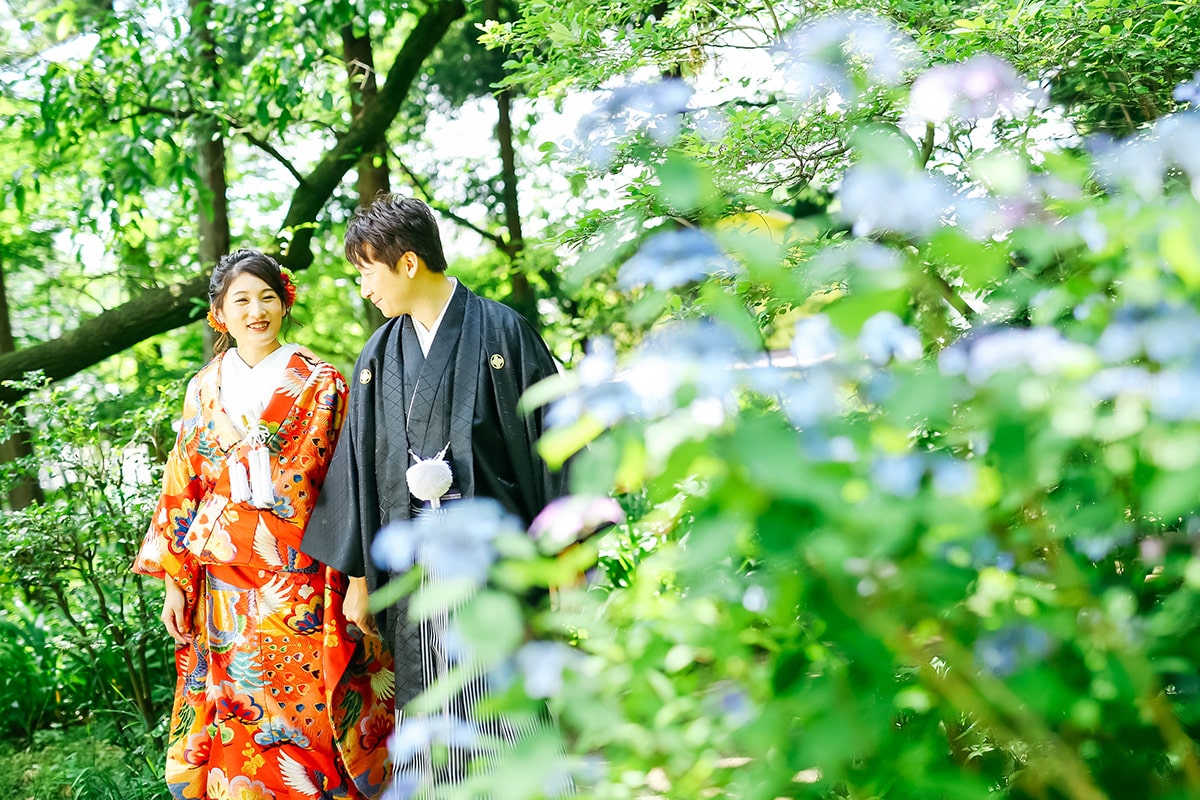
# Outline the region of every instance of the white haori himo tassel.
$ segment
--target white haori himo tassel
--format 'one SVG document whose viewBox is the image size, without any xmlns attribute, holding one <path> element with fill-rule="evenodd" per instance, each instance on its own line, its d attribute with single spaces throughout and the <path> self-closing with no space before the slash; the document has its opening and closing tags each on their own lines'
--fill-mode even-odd
<svg viewBox="0 0 1200 800">
<path fill-rule="evenodd" d="M 410 493 L 419 500 L 429 502 L 434 510 L 440 508 L 440 498 L 451 488 L 453 477 L 450 465 L 443 458 L 449 446 L 449 442 L 434 458 L 423 459 L 411 450 L 408 451 L 416 462 L 406 470 L 406 479 Z"/>
<path fill-rule="evenodd" d="M 230 460 L 229 467 L 231 501 L 235 503 L 245 503 L 251 500 L 251 492 L 246 469 L 243 463 L 239 460 Z"/>
<path fill-rule="evenodd" d="M 248 454 L 251 504 L 260 509 L 270 509 L 274 507 L 275 501 L 269 451 L 265 446 L 269 433 L 265 425 L 259 423 L 248 438 L 255 444 Z"/>
</svg>

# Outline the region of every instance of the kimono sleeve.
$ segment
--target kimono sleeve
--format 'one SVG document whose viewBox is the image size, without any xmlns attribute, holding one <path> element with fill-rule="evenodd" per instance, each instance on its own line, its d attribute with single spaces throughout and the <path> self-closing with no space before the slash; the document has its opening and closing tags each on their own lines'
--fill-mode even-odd
<svg viewBox="0 0 1200 800">
<path fill-rule="evenodd" d="M 286 436 L 287 464 L 281 463 L 279 479 L 276 484 L 276 494 L 286 498 L 289 514 L 281 521 L 297 526 L 302 532 L 309 523 L 333 456 L 345 414 L 348 388 L 341 374 L 330 365 L 325 365 L 293 412 L 292 425 Z M 299 536 L 283 539 L 298 546 Z"/>
<path fill-rule="evenodd" d="M 132 566 L 134 572 L 160 578 L 172 577 L 190 598 L 195 591 L 199 567 L 194 555 L 185 547 L 185 538 L 205 493 L 205 483 L 197 473 L 194 459 L 200 457 L 195 452 L 200 413 L 198 386 L 194 378 L 189 384 L 185 400 L 183 417 L 175 444 L 169 455 L 164 469 L 162 493 L 138 554 Z"/>
<path fill-rule="evenodd" d="M 360 383 L 349 389 L 347 415 L 300 548 L 305 554 L 350 576 L 367 578 L 373 588 L 381 577 L 369 557 L 371 542 L 380 525 L 378 493 L 374 462 L 369 460 L 376 450 L 372 387 Z M 374 343 L 379 340 L 372 338 L 355 365 L 355 374 L 366 368 L 375 369 Z"/>
<path fill-rule="evenodd" d="M 545 408 L 537 407 L 521 413 L 519 399 L 532 386 L 559 372 L 556 364 L 542 337 L 522 318 L 516 318 L 514 330 L 509 330 L 506 344 L 511 349 L 516 365 L 513 371 L 493 370 L 497 396 L 502 398 L 501 427 L 509 446 L 510 456 L 527 512 L 526 525 L 553 500 L 567 493 L 569 482 L 569 462 L 553 471 L 539 453 L 537 444 L 545 432 Z"/>
</svg>

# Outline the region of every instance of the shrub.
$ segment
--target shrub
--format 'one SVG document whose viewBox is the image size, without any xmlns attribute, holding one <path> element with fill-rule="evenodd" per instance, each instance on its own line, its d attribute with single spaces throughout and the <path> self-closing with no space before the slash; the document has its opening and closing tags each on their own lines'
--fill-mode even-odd
<svg viewBox="0 0 1200 800">
<path fill-rule="evenodd" d="M 478 657 L 511 681 L 500 705 L 510 714 L 533 712 L 545 699 L 558 714 L 579 785 L 592 797 L 1103 798 L 1182 798 L 1200 793 L 1197 749 L 1200 574 L 1195 511 L 1200 469 L 1200 237 L 1200 166 L 1193 154 L 1200 117 L 1184 110 L 1129 141 L 1079 148 L 998 142 L 953 173 L 935 168 L 902 127 L 859 114 L 874 91 L 904 94 L 903 81 L 873 86 L 865 44 L 894 43 L 839 18 L 796 33 L 793 74 L 832 76 L 779 114 L 802 126 L 808 106 L 851 108 L 850 167 L 826 178 L 833 200 L 812 217 L 781 224 L 745 221 L 774 212 L 761 198 L 714 191 L 722 183 L 676 85 L 614 92 L 607 154 L 644 169 L 611 230 L 636 233 L 634 253 L 615 273 L 635 325 L 653 321 L 649 337 L 623 355 L 599 341 L 574 371 L 525 400 L 549 406 L 550 432 L 541 445 L 554 462 L 573 456 L 574 504 L 556 505 L 541 523 L 559 534 L 533 543 L 511 524 L 480 549 L 499 556 L 474 599 L 457 613 Z M 912 85 L 930 122 L 959 135 L 1015 113 L 1023 83 L 1005 63 L 986 57 L 918 75 Z M 504 763 L 495 797 L 537 797 L 549 776 L 543 750 Z M 599 538 L 581 509 L 615 492 L 644 509 Z M 555 600 L 521 616 L 508 595 L 556 587 Z M 579 260 L 592 278 L 612 268 L 591 252 Z M 450 602 L 436 591 L 414 606 L 426 613 Z M 581 586 L 571 580 L 599 561 L 603 567 Z M 446 518 L 464 536 L 473 523 Z"/>
<path fill-rule="evenodd" d="M 9 655 L 0 665 L 0 690 L 13 694 L 15 713 L 4 718 L 5 732 L 29 739 L 40 727 L 85 722 L 135 747 L 169 707 L 173 679 L 172 652 L 156 628 L 162 588 L 128 571 L 155 502 L 157 468 L 153 460 L 166 434 L 169 404 L 120 410 L 64 387 L 44 387 L 26 397 L 23 417 L 9 416 L 9 429 L 26 418 L 47 493 L 46 502 L 0 515 L 0 562 L 5 590 L 0 595 L 0 624 L 13 634 L 3 643 Z"/>
</svg>

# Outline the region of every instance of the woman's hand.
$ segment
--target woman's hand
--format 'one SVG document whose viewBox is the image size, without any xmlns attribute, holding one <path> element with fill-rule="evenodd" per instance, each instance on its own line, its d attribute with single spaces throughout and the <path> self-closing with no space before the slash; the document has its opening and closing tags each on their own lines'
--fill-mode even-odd
<svg viewBox="0 0 1200 800">
<path fill-rule="evenodd" d="M 161 619 L 171 637 L 175 640 L 179 646 L 186 646 L 192 642 L 191 623 L 187 614 L 185 593 L 172 577 L 168 576 L 165 579 L 166 591 Z"/>
<path fill-rule="evenodd" d="M 345 597 L 343 611 L 346 618 L 349 622 L 357 626 L 365 633 L 375 636 L 379 635 L 374 618 L 369 609 L 369 594 L 365 577 L 350 577 Z"/>
</svg>

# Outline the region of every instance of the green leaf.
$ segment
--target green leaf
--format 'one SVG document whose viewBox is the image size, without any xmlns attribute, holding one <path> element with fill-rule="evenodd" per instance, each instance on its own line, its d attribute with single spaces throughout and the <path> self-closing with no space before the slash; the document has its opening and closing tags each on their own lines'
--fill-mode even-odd
<svg viewBox="0 0 1200 800">
<path fill-rule="evenodd" d="M 605 428 L 596 417 L 586 414 L 571 425 L 558 427 L 547 431 L 537 443 L 538 453 L 552 469 L 558 469 L 572 456 L 603 432 Z"/>
<path fill-rule="evenodd" d="M 890 311 L 902 317 L 905 315 L 911 296 L 907 290 L 895 290 L 853 293 L 837 298 L 824 307 L 824 311 L 836 327 L 844 334 L 852 337 L 856 336 L 866 320 L 883 311 Z"/>
<path fill-rule="evenodd" d="M 487 665 L 498 663 L 513 653 L 523 640 L 524 624 L 519 605 L 513 596 L 495 591 L 486 591 L 477 596 L 457 612 L 455 621 L 458 629 L 471 648 L 472 659 Z"/>
<path fill-rule="evenodd" d="M 477 588 L 473 582 L 465 577 L 451 580 L 446 579 L 430 580 L 412 595 L 409 605 L 409 615 L 414 620 L 423 620 L 446 613 L 460 607 L 476 593 Z"/>
<path fill-rule="evenodd" d="M 377 613 L 394 605 L 417 590 L 420 584 L 422 571 L 418 566 L 393 579 L 369 595 L 369 606 L 371 613 Z"/>
<path fill-rule="evenodd" d="M 970 288 L 980 289 L 1003 277 L 1008 272 L 1008 253 L 1003 245 L 979 242 L 970 238 L 955 228 L 946 227 L 939 230 L 930 238 L 928 254 L 931 260 L 958 268 Z"/>
<path fill-rule="evenodd" d="M 1177 518 L 1194 510 L 1196 506 L 1196 487 L 1200 478 L 1200 467 L 1181 471 L 1159 471 L 1145 491 L 1145 511 L 1169 520 Z"/>
<path fill-rule="evenodd" d="M 61 16 L 58 21 L 55 32 L 55 39 L 61 42 L 64 41 L 70 37 L 74 31 L 75 25 L 74 14 L 68 11 Z"/>
<path fill-rule="evenodd" d="M 697 211 L 714 209 L 718 198 L 718 194 L 711 170 L 687 157 L 672 152 L 664 162 L 654 169 L 659 182 L 663 203 L 677 213 L 684 214 Z"/>
<path fill-rule="evenodd" d="M 1163 222 L 1159 235 L 1159 250 L 1164 260 L 1171 269 L 1190 290 L 1200 287 L 1200 243 L 1194 222 L 1186 222 L 1177 215 Z"/>
</svg>

